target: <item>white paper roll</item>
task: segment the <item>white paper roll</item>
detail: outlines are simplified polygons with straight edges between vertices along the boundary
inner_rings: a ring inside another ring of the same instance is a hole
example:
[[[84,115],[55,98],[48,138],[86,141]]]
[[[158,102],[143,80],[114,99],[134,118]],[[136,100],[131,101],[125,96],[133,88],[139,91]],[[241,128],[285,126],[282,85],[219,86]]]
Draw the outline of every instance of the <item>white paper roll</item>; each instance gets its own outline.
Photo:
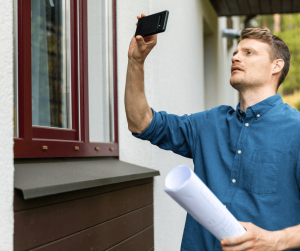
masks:
[[[189,167],[182,165],[180,165],[171,170],[168,174],[165,181],[165,192],[168,194],[191,215],[191,216],[208,230],[219,240],[227,238],[239,236],[245,233],[246,231],[242,226],[220,201]]]

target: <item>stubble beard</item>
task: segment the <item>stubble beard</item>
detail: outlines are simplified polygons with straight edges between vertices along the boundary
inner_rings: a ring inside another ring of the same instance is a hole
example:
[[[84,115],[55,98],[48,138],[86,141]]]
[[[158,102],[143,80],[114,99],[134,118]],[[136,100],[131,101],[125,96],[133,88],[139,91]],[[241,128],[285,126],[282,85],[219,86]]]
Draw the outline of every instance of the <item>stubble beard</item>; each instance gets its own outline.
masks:
[[[248,79],[240,77],[239,78],[235,77],[231,77],[230,79],[230,83],[233,88],[240,92],[244,92],[247,90],[255,89],[260,86],[261,86],[261,82],[259,80],[255,79]]]

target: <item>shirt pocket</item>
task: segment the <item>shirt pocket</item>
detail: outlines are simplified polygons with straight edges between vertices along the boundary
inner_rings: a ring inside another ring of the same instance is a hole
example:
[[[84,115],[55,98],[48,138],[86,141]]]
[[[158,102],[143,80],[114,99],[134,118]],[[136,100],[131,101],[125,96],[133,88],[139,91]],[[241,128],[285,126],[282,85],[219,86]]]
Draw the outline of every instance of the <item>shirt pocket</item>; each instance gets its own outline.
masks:
[[[269,194],[276,193],[277,185],[279,177],[278,177],[280,165],[281,165],[282,153],[277,150],[254,150],[247,155],[244,160],[242,165],[240,185],[250,193],[261,194]]]

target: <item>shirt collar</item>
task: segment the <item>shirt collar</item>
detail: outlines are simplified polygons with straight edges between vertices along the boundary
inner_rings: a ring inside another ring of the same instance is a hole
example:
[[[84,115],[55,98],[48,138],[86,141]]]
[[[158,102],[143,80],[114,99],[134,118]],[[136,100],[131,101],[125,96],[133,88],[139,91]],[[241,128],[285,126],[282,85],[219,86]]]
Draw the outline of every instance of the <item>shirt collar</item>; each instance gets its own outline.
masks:
[[[279,93],[275,95],[271,96],[266,99],[259,102],[252,106],[248,107],[246,113],[240,109],[240,101],[238,104],[236,109],[237,113],[240,116],[244,118],[245,117],[252,117],[253,115],[258,119],[266,114],[269,110],[275,106],[283,103],[282,99]]]

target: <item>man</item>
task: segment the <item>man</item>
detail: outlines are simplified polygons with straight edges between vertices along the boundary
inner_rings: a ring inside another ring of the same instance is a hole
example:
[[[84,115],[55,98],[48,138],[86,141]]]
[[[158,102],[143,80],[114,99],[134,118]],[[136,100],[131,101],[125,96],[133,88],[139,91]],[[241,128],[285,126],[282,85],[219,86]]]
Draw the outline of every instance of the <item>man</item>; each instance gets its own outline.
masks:
[[[299,156],[300,132],[300,113],[283,102],[280,96],[276,91],[285,78],[289,70],[290,54],[287,46],[282,40],[271,34],[268,29],[244,29],[241,36],[242,40],[238,45],[232,58],[230,85],[241,93],[241,100],[236,109],[228,106],[219,106],[210,110],[190,115],[179,116],[151,110],[145,97],[143,64],[146,58],[157,42],[157,35],[144,38],[140,36],[132,38],[128,54],[129,58],[125,94],[125,104],[129,130],[138,138],[147,140],[165,150],[171,150],[176,153],[189,158],[193,158],[195,172],[208,186],[221,201],[241,223],[248,232],[238,237],[225,239],[220,242],[189,215],[187,217],[181,248],[182,251],[222,250],[258,250],[262,251],[300,249],[300,180],[300,160]],[[142,18],[145,14],[137,17]]]

